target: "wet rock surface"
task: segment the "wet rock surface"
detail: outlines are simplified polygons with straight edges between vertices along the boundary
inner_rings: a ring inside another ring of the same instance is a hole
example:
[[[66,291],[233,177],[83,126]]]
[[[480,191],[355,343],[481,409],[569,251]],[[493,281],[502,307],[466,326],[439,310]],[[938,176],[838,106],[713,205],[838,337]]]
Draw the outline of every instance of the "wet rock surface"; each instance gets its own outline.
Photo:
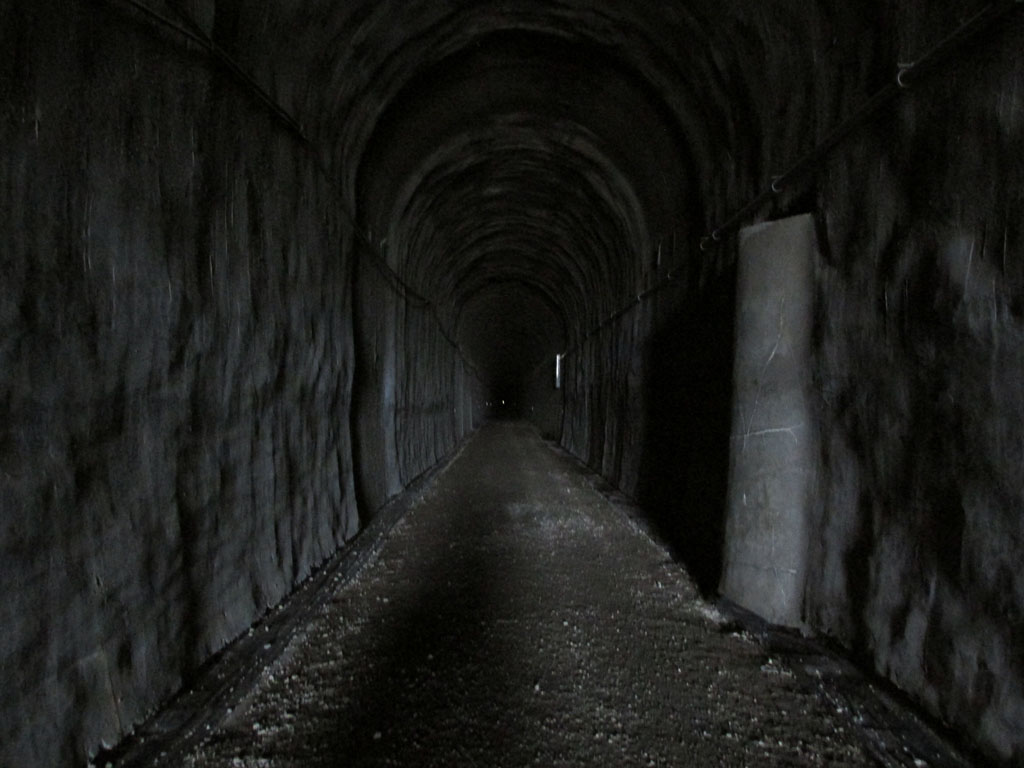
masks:
[[[350,585],[340,589],[208,741],[184,761],[187,766],[486,765],[873,765],[852,728],[811,686],[767,653],[755,639],[702,600],[685,572],[615,504],[595,489],[592,476],[575,461],[544,443],[530,427],[507,422],[485,425],[394,530],[375,560]]]

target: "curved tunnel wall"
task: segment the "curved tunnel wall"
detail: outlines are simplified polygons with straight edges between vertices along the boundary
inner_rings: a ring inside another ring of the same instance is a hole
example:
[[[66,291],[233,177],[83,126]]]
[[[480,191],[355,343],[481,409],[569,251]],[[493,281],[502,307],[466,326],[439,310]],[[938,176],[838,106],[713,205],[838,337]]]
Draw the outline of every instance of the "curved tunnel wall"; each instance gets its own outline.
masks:
[[[500,381],[519,381],[523,413],[643,505],[707,591],[717,588],[727,473],[735,289],[735,242],[701,253],[698,238],[738,208],[911,61],[977,10],[954,3],[837,4],[794,0],[765,9],[745,2],[637,3],[626,8],[586,2],[303,4],[192,0],[151,5],[187,30],[193,42],[120,3],[100,6],[54,1],[2,5],[3,257],[0,470],[2,513],[4,686],[24,693],[0,705],[5,760],[18,764],[68,764],[125,734],[212,654],[284,596],[420,472],[437,463],[481,418]],[[1021,197],[1024,192],[1024,32],[1017,12],[851,137],[804,182],[785,189],[754,218],[813,212],[819,229],[811,348],[820,456],[803,621],[841,641],[991,755],[1021,764],[1024,693],[1021,487]],[[281,119],[200,40],[208,36],[294,121]],[[564,390],[551,390],[552,355],[568,349]]]

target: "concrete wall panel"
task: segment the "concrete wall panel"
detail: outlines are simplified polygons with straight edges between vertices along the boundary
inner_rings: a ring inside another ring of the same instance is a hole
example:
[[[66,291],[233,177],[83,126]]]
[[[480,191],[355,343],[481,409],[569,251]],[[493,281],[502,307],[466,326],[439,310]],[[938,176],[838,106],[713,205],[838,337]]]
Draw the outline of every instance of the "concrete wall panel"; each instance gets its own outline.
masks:
[[[801,625],[809,527],[819,467],[811,386],[810,336],[813,313],[813,273],[816,256],[814,217],[805,215],[746,228],[739,233],[733,409],[728,509],[724,545],[724,567],[721,590],[725,596],[774,623],[795,626]]]

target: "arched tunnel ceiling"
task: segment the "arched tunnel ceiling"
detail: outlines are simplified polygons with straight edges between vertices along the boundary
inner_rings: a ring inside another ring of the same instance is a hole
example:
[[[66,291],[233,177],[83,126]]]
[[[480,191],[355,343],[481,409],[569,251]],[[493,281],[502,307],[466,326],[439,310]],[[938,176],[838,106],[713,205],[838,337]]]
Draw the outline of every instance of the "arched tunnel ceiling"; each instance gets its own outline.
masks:
[[[626,4],[573,0],[567,2],[325,3],[302,10],[304,54],[292,51],[288,58],[307,84],[295,108],[315,143],[326,151],[356,220],[402,278],[436,305],[443,320],[461,339],[478,336],[459,327],[481,313],[463,311],[465,303],[524,294],[543,298],[547,325],[537,333],[571,344],[639,291],[654,250],[671,235],[694,242],[716,213],[705,210],[703,189],[721,166],[758,168],[736,131],[760,134],[735,97],[756,101],[757,56],[769,27],[791,24],[790,36],[822,24],[796,18],[822,12],[815,4],[793,2],[769,11],[732,0]],[[262,13],[262,25],[300,23],[279,8]]]
[[[385,232],[391,258],[402,275],[458,319],[462,303],[487,283],[518,281],[556,297],[561,327],[583,327],[636,285],[638,257],[651,251],[650,228],[671,229],[672,214],[681,207],[686,187],[686,151],[672,116],[647,83],[599,47],[532,31],[506,30],[479,37],[473,44],[417,73],[380,115],[361,160],[355,193],[360,219],[370,231]]]
[[[407,279],[421,287],[443,305],[456,307],[482,283],[510,278],[541,284],[561,301],[563,314],[581,315],[589,298],[609,284],[628,282],[630,261],[621,257],[648,240],[641,206],[629,187],[606,177],[600,158],[582,138],[544,136],[536,126],[499,121],[486,129],[490,135],[481,140],[456,141],[429,159],[430,170],[417,175],[394,207],[387,231]]]
[[[693,61],[673,62],[665,56],[679,47],[650,38],[664,28],[665,14],[573,5],[476,3],[445,8],[407,7],[350,19],[347,27],[361,55],[362,84],[349,79],[339,88],[337,105],[342,173],[361,227],[372,233],[401,277],[435,302],[461,339],[480,336],[460,327],[482,313],[462,311],[467,301],[505,301],[510,283],[518,283],[528,295],[541,296],[553,312],[532,314],[550,324],[533,335],[567,341],[579,336],[636,290],[643,266],[659,239],[678,228],[681,212],[693,208],[694,146],[707,142],[708,120],[700,114],[712,74],[710,58],[687,47]],[[667,11],[679,34],[699,42],[702,27],[688,11]],[[678,102],[686,97],[677,66],[701,73],[700,94],[695,83],[686,110]],[[508,347],[495,337],[488,348]],[[500,322],[487,325],[497,335]],[[355,101],[359,109],[341,107]]]

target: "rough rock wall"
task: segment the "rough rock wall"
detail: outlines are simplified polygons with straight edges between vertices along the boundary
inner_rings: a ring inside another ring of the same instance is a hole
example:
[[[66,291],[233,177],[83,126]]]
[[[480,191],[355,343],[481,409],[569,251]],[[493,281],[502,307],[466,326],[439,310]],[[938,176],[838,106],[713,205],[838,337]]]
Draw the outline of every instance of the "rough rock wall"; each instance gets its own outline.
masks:
[[[252,623],[356,530],[347,417],[352,360],[344,238],[331,192],[292,140],[243,94],[186,57],[95,9],[16,8],[4,18],[5,86],[14,91],[1,127],[6,154],[3,189],[2,395],[2,566],[5,586],[0,604],[4,690],[20,692],[0,704],[4,765],[58,765],[115,740],[213,652]]]
[[[1024,245],[1021,214],[1024,204],[1024,24],[1019,13],[938,78],[921,84],[900,104],[895,117],[864,133],[831,163],[819,186],[820,234],[826,247],[817,282],[816,377],[823,449],[821,515],[805,606],[808,620],[870,659],[876,668],[952,724],[972,734],[990,754],[1024,765],[1024,536],[1022,465],[1024,458]],[[914,26],[905,29],[900,52],[910,57],[935,30]]]
[[[123,736],[213,653],[250,625],[358,530],[350,417],[355,347],[352,305],[353,238],[334,191],[298,141],[234,80],[194,50],[93,3],[6,3],[0,11],[0,244],[0,623],[0,765],[70,765]],[[405,384],[396,401],[416,426],[399,425],[398,440],[425,441],[430,448],[404,461],[401,479],[412,477],[446,452],[467,429],[440,391],[465,399],[465,381],[433,328],[423,328],[415,342],[433,348],[418,383]],[[429,389],[428,416],[416,410]],[[395,334],[381,343],[394,352]]]
[[[474,375],[438,317],[432,305],[409,293],[384,262],[367,253],[367,244],[361,243],[355,286],[355,326],[358,351],[353,402],[354,434],[357,478],[356,487],[361,514],[370,515],[411,482],[449,455],[464,436],[474,429],[478,394]]]
[[[1024,186],[1024,24],[1018,11],[990,30],[932,79],[920,82],[875,121],[852,136],[808,182],[784,191],[763,215],[768,218],[812,210],[817,218],[822,256],[816,271],[814,340],[816,405],[821,439],[819,502],[803,616],[812,627],[835,637],[992,757],[1024,766],[1024,570],[1024,489],[1019,478],[1024,449],[1024,280],[1021,220]],[[730,349],[724,330],[730,321],[732,243],[718,249],[723,278],[695,281],[693,289],[676,295],[673,312],[654,310],[645,322],[626,315],[599,340],[589,340],[570,367],[563,444],[619,486],[643,499],[705,587],[714,588],[720,541],[721,441],[708,440],[708,429],[718,430],[727,443],[730,426],[721,406],[732,369],[714,349]],[[736,36],[736,108],[752,131],[753,145],[730,152],[744,160],[732,175],[701,180],[712,226],[755,194],[896,73],[896,61],[912,61],[971,15],[971,9],[888,5],[874,30],[839,9],[832,18],[809,15],[785,34],[807,42],[784,46],[768,20]],[[639,349],[647,351],[639,390],[630,384]]]
[[[396,430],[399,475],[403,487],[445,458],[471,428],[472,400],[467,387],[469,372],[457,348],[440,330],[437,318],[429,306],[418,306],[411,301],[400,304],[400,320],[397,347],[400,351],[398,366],[398,380],[400,384]]]
[[[354,309],[355,336],[358,340],[353,398],[354,452],[357,476],[356,489],[360,510],[367,516],[401,490],[398,456],[396,421],[398,392],[396,346],[397,316],[400,297],[385,267],[364,251],[368,246],[359,243],[359,254],[355,268]]]
[[[565,393],[562,445],[641,503],[654,530],[671,546],[706,593],[716,589],[721,571],[729,450],[733,348],[734,269],[727,264],[720,274],[710,270],[702,276],[697,266],[688,275],[679,264],[672,281],[661,291],[629,311],[616,323],[591,336],[566,358]]]
[[[619,321],[596,332],[567,354],[565,361],[565,409],[563,417],[562,445],[628,494],[636,489],[638,455],[634,449],[642,443],[642,428],[645,423],[641,393],[643,371],[640,342],[651,321],[649,305],[641,305]]]

